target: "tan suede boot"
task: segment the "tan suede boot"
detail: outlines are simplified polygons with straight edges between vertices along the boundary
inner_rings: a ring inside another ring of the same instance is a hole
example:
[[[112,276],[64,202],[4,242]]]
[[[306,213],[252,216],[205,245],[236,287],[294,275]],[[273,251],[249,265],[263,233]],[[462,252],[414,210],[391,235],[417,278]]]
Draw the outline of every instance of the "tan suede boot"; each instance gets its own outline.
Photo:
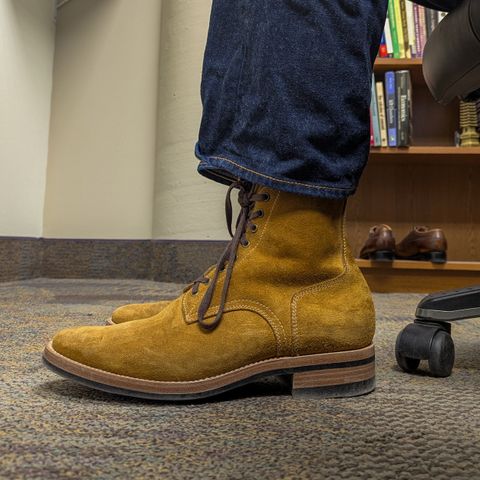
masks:
[[[112,312],[111,318],[106,321],[106,325],[111,325],[129,322],[130,321],[138,320],[148,318],[156,315],[162,311],[171,301],[160,301],[158,302],[153,302],[138,304],[130,304],[119,307]]]
[[[375,374],[373,339],[375,324],[374,309],[369,289],[346,244],[343,223],[344,202],[297,195],[236,183],[229,188],[239,188],[241,209],[232,240],[216,266],[185,289],[184,293],[154,317],[107,327],[83,327],[63,330],[45,347],[44,358],[48,366],[60,374],[95,388],[125,395],[164,400],[181,400],[207,397],[263,377],[280,374],[291,376],[293,394],[314,394],[320,396],[352,396],[373,391]],[[226,207],[228,223],[231,223],[231,206],[228,194]]]

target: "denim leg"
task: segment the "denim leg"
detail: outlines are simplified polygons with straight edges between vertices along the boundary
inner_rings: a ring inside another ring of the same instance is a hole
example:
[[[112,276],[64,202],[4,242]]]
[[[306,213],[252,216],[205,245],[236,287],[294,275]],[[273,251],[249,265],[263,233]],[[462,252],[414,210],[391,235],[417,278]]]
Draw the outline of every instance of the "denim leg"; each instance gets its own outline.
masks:
[[[204,61],[201,91],[203,107],[203,113],[196,153],[200,161],[198,169],[201,174],[224,183],[238,178],[290,192],[332,198],[342,198],[354,193],[369,152],[369,111],[372,69],[385,21],[387,0],[214,0]]]

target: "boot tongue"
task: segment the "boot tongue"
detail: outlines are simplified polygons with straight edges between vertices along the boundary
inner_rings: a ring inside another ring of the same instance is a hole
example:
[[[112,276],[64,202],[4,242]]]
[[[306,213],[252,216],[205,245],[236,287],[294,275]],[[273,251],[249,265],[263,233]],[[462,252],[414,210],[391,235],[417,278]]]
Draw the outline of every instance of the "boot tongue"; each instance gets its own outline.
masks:
[[[236,257],[238,247],[242,242],[245,246],[245,234],[250,218],[250,212],[256,200],[260,199],[256,193],[257,187],[252,184],[239,181],[231,184],[227,192],[225,203],[225,209],[228,231],[232,238],[228,245],[222,254],[216,266],[212,279],[198,308],[198,322],[205,330],[212,330],[216,328],[220,322],[222,317],[227,297],[228,289],[233,271],[233,267]],[[213,322],[205,322],[204,317],[211,303],[216,287],[220,272],[224,269],[226,264],[226,272],[220,300],[218,311]],[[234,188],[239,189],[238,200],[241,208],[235,226],[235,232],[232,228],[232,210],[231,193]]]

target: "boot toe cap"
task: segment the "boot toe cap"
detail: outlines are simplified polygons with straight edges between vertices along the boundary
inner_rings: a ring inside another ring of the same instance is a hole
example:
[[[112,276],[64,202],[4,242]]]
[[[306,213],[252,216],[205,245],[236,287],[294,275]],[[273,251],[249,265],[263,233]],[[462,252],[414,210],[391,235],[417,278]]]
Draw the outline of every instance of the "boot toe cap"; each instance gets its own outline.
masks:
[[[97,367],[96,363],[98,360],[99,345],[103,336],[102,332],[105,327],[79,327],[62,330],[55,335],[52,341],[52,347],[57,353],[71,360],[84,364]]]
[[[52,340],[52,346],[55,351],[56,352],[63,356],[80,363],[84,363],[87,354],[85,346],[86,342],[86,337],[90,337],[89,329],[98,327],[80,327],[78,328],[68,328],[57,333]]]

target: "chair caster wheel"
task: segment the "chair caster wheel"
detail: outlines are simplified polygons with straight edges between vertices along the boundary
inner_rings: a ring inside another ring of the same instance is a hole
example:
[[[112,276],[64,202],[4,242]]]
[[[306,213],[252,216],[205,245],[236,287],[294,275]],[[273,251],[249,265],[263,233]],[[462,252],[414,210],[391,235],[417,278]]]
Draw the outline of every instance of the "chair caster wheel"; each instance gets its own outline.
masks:
[[[446,377],[450,376],[453,368],[455,356],[454,343],[450,334],[447,332],[440,330],[434,336],[430,346],[430,355],[428,359],[429,370],[434,377]]]
[[[451,374],[454,363],[455,354],[453,341],[450,334],[450,324],[443,322],[423,322],[417,319],[414,323],[409,325],[400,332],[397,338],[395,350],[397,363],[402,370],[408,373],[413,373],[418,367],[421,360],[428,360],[429,369],[432,376],[439,377],[447,377]]]
[[[403,371],[409,373],[413,373],[418,367],[420,363],[420,359],[417,359],[404,356],[396,346],[396,351],[395,351],[397,363]],[[400,337],[400,334],[397,338],[397,344]]]

